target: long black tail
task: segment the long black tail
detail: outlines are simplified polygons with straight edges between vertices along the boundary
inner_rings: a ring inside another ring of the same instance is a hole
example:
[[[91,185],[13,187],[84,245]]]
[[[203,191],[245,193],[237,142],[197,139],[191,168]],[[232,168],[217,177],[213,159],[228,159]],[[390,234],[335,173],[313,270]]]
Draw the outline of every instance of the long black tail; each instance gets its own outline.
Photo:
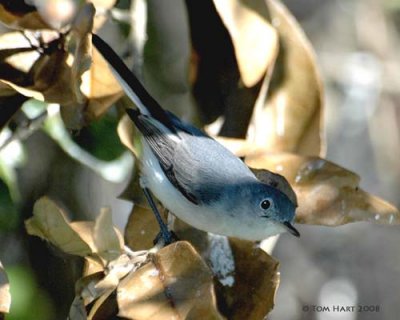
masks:
[[[148,92],[132,72],[128,68],[118,55],[116,53],[105,41],[95,34],[92,34],[92,43],[109,64],[115,76],[127,95],[135,104],[143,114],[149,114],[163,124],[173,132],[175,132],[175,129],[169,117],[162,107],[158,103]]]

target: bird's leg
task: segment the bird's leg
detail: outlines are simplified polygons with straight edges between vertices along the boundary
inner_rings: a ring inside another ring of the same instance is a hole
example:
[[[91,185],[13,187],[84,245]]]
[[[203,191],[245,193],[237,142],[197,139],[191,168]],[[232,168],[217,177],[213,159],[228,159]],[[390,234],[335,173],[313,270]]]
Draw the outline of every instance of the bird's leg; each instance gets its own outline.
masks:
[[[161,236],[162,237],[164,241],[165,245],[169,244],[175,241],[176,237],[169,231],[167,226],[162,219],[160,214],[148,189],[146,188],[142,188],[142,189],[149,204],[153,212],[160,227],[160,232],[157,236],[155,240],[157,243]]]

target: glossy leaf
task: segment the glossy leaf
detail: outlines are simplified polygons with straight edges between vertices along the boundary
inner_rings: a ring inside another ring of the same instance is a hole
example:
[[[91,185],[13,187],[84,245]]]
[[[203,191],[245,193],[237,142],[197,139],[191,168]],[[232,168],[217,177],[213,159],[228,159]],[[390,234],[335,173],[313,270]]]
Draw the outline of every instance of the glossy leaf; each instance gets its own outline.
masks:
[[[366,221],[384,224],[400,224],[400,212],[391,204],[359,188],[360,177],[356,174],[322,158],[314,157],[307,157],[284,153],[282,154],[260,154],[246,157],[246,162],[250,167],[267,169],[273,171],[278,172],[287,178],[296,193],[299,205],[297,209],[296,218],[299,223],[335,226],[358,221]]]
[[[172,228],[180,239],[184,239],[190,242],[211,268],[214,275],[214,285],[216,289],[218,304],[220,312],[228,319],[263,319],[273,307],[274,303],[274,296],[279,284],[278,262],[253,243],[252,242],[208,234],[192,227],[177,218],[175,218]]]
[[[235,239],[230,239],[229,242],[233,253],[235,268],[233,286],[219,286],[217,292],[218,301],[221,308],[221,312],[229,319],[247,319],[251,320],[262,319],[271,311],[274,305],[274,301],[275,293],[278,287],[280,278],[278,270],[279,263],[252,242]]]
[[[207,266],[189,243],[185,242],[176,242],[162,249],[152,257],[151,262],[125,278],[118,287],[117,296],[119,311],[118,315],[125,318],[138,320],[143,319],[165,319],[169,318],[188,319],[222,319],[216,308],[215,297],[212,282],[212,274]]]
[[[38,53],[21,33],[11,33],[0,36],[1,49],[0,54],[0,61],[3,72],[0,71],[0,78],[20,94],[50,103],[56,103],[61,105],[61,113],[66,126],[73,129],[79,129],[86,123],[103,115],[123,93],[104,60],[98,52],[92,48],[90,39],[95,11],[93,5],[88,4],[82,7],[72,25],[68,36],[63,36],[53,31],[42,31],[40,36],[45,38],[47,47],[45,53]]]
[[[153,241],[157,236],[159,232],[159,226],[155,217],[153,213],[150,208],[145,208],[140,205],[134,204],[134,206],[128,220],[125,230],[125,241],[128,246],[134,250],[148,250],[154,246]]]
[[[14,0],[12,1],[1,1],[0,6],[0,21],[8,26],[8,27],[18,29],[48,29],[49,25],[45,22],[34,6],[29,5],[23,0]]]
[[[268,68],[273,66],[279,49],[277,32],[263,14],[266,10],[262,11],[262,1],[214,0],[214,4],[228,31],[232,40],[235,49],[235,53],[242,80],[245,86],[251,87],[258,83],[264,76]]]
[[[86,256],[92,254],[92,249],[72,227],[71,227],[66,219],[64,214],[49,198],[43,197],[34,204],[33,217],[27,220],[25,224],[28,234],[37,236],[45,240],[50,242],[65,252],[68,253],[81,256]]]
[[[251,136],[258,145],[264,146],[265,150],[276,152],[295,152],[306,155],[319,155],[324,149],[320,133],[322,121],[323,102],[322,87],[312,48],[303,31],[295,19],[282,3],[276,0],[266,0],[271,23],[277,31],[279,39],[279,54],[271,78],[268,74],[264,84],[265,88],[261,92],[260,102],[255,109],[252,122]]]
[[[201,119],[206,125],[219,119],[221,123],[217,130],[221,136],[245,138],[253,111],[261,84],[261,80],[251,87],[245,87],[235,52],[235,47],[230,34],[219,14],[215,5],[212,1],[204,1],[188,0],[186,2],[190,26],[193,49],[191,68],[192,90],[195,99],[200,111]]]
[[[94,225],[93,236],[96,248],[100,256],[107,261],[111,261],[117,258],[122,254],[123,250],[124,242],[119,232],[117,232],[113,226],[111,212],[110,208],[103,208],[101,211],[99,216],[97,217]]]
[[[60,208],[52,201],[46,197],[41,197],[35,204],[33,217],[27,220],[25,224],[28,234],[37,236],[51,243],[61,250],[67,253],[84,257],[92,256],[93,258],[100,257],[106,261],[110,261],[119,257],[122,253],[122,249],[124,245],[122,237],[118,230],[113,227],[110,214],[107,210],[103,210],[95,222],[69,222]]]
[[[92,119],[96,119],[102,116],[123,94],[122,90],[112,74],[105,60],[98,52],[95,48],[92,48],[92,55],[91,53],[92,63],[90,68],[86,73],[82,75],[83,81],[81,88],[82,92],[89,100],[89,102],[85,114],[89,121]]]

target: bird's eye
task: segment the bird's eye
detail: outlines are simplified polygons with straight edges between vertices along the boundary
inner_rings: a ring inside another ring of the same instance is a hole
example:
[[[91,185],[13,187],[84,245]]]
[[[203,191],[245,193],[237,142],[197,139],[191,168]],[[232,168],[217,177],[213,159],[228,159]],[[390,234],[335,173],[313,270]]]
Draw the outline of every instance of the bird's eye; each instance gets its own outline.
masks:
[[[265,210],[269,209],[271,205],[271,201],[267,199],[266,199],[262,201],[260,205],[263,210]]]

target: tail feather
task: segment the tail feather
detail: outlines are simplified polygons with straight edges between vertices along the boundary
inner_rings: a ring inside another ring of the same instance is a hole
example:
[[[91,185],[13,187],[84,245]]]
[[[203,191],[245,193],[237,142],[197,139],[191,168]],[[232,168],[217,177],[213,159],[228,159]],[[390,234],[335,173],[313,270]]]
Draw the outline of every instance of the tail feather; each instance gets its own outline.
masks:
[[[162,107],[158,103],[148,92],[132,72],[128,68],[118,55],[115,52],[105,41],[95,34],[92,34],[92,41],[94,45],[103,56],[110,66],[115,76],[127,95],[135,104],[143,114],[149,114],[163,124],[173,132],[177,132],[176,131],[168,115]]]

